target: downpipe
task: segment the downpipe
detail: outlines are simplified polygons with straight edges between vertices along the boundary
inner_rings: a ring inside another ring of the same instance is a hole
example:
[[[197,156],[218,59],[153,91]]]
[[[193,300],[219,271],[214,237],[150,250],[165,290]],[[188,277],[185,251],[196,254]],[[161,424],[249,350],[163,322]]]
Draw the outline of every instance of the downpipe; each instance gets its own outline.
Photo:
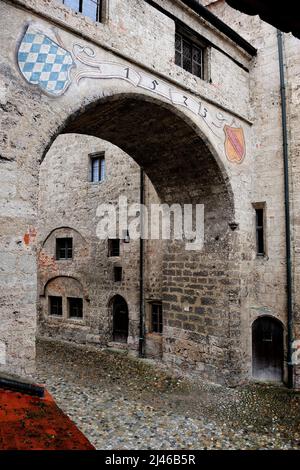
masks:
[[[140,243],[139,266],[139,303],[140,303],[139,307],[140,312],[139,323],[139,357],[145,357],[145,342],[144,307],[144,244],[143,231],[144,223],[143,216],[144,218],[143,209],[145,197],[144,194],[144,171],[141,167],[140,172]]]
[[[288,387],[293,389],[294,381],[294,373],[292,359],[293,348],[292,347],[294,338],[293,325],[293,302],[292,279],[291,241],[290,201],[289,192],[289,164],[288,145],[287,122],[286,95],[285,76],[283,53],[283,36],[281,31],[277,29],[278,56],[279,58],[280,86],[281,106],[282,129],[283,149],[284,177],[285,210],[286,253],[286,269],[287,291],[287,308],[288,324],[287,339],[288,345],[287,356],[288,378]]]

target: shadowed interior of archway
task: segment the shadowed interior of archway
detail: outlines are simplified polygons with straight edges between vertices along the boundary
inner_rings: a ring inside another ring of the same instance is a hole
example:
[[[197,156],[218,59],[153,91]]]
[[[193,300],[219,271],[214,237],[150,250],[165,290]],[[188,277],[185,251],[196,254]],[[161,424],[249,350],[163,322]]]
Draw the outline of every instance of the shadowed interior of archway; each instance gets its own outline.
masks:
[[[238,280],[230,281],[230,277],[236,268],[232,261],[232,234],[228,224],[234,220],[234,204],[230,185],[222,165],[214,154],[208,141],[188,118],[169,106],[152,100],[123,95],[103,99],[71,116],[60,133],[67,134],[81,134],[93,136],[110,142],[125,151],[145,172],[153,184],[162,203],[192,204],[204,204],[205,220],[205,243],[202,251],[186,251],[184,242],[180,241],[166,243],[163,261],[162,280],[162,297],[164,313],[164,357],[168,362],[194,368],[200,367],[210,379],[220,380],[220,374],[226,376],[230,369],[227,362],[234,361],[234,355],[230,350],[233,332],[239,328],[238,306],[232,317],[235,322],[233,328],[230,324],[230,313],[233,304],[229,304],[229,292]]]
[[[207,206],[206,215],[206,220],[211,224],[215,223],[218,227],[213,233],[221,237],[227,229],[233,215],[233,200],[230,187],[227,179],[207,145],[190,124],[168,107],[153,101],[121,95],[106,99],[94,105],[71,117],[63,132],[92,135],[108,141],[119,147],[128,154],[143,168],[153,184],[162,202],[171,203],[203,203]]]

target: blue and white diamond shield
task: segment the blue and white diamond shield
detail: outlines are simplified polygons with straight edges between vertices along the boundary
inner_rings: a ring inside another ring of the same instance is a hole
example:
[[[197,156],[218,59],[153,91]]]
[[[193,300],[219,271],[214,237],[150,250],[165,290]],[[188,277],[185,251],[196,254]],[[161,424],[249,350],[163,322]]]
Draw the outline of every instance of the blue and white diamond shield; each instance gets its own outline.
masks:
[[[18,64],[21,72],[24,77],[29,83],[37,85],[43,90],[51,95],[58,96],[63,94],[71,82],[70,75],[70,70],[75,64],[70,53],[50,38],[34,28],[33,26],[29,26],[22,40],[17,54]]]

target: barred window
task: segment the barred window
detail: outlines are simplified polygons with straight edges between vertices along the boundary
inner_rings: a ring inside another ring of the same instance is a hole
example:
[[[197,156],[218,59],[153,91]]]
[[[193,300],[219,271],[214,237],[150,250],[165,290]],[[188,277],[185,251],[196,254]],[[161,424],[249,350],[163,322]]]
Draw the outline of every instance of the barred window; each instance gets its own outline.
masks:
[[[205,48],[196,43],[189,37],[177,31],[175,35],[175,63],[179,66],[191,73],[203,79],[205,78],[204,61],[204,56]]]
[[[63,4],[78,12],[79,12],[97,22],[101,22],[101,16],[102,0],[61,0]]]
[[[73,239],[69,237],[65,237],[67,238],[57,238],[56,241],[56,258],[57,260],[66,259],[72,259],[73,253]]]
[[[62,297],[58,296],[49,296],[49,315],[62,316]]]
[[[83,300],[82,298],[78,298],[68,297],[68,305],[69,317],[72,318],[82,318],[83,316]]]
[[[151,328],[152,332],[161,333],[162,333],[163,326],[162,315],[162,305],[160,302],[156,302],[151,304]]]

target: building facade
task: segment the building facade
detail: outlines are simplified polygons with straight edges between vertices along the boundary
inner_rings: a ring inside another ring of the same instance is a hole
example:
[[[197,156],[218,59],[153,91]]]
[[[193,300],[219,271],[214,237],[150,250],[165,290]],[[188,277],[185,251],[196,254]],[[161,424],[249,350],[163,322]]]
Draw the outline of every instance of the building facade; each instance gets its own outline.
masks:
[[[127,348],[134,353],[139,350],[140,324],[140,255],[143,256],[143,299],[145,303],[145,341],[143,353],[149,357],[162,357],[162,306],[162,270],[163,240],[145,240],[142,255],[140,251],[140,241],[132,238],[130,232],[121,233],[121,238],[101,238],[98,229],[102,219],[100,209],[109,203],[117,208],[121,197],[126,198],[127,206],[139,211],[131,205],[140,203],[140,169],[133,159],[116,147],[95,137],[71,134],[58,136],[41,165],[39,178],[38,237],[38,284],[39,302],[38,335],[52,338],[105,347]],[[147,208],[150,203],[158,204],[159,200],[149,179],[144,175],[143,182],[144,201]],[[74,302],[78,304],[78,309],[73,309]]]
[[[299,226],[299,138],[297,134],[299,95],[299,40],[289,34],[283,35],[289,169],[289,192],[285,184],[287,174],[283,163],[282,88],[279,71],[278,45],[282,38],[275,29],[257,18],[240,14],[221,0],[202,2],[213,15],[204,19],[195,8],[188,8],[185,1],[139,0],[66,1],[2,0],[1,5],[1,218],[1,368],[29,374],[34,368],[37,309],[39,305],[39,334],[105,346],[112,343],[137,351],[139,347],[141,312],[147,328],[147,305],[156,304],[156,318],[162,316],[162,329],[151,340],[151,326],[145,341],[146,354],[160,355],[166,363],[219,383],[236,384],[252,378],[282,380],[300,388],[299,354],[300,349],[298,234]],[[145,283],[141,300],[139,241],[127,240],[127,233],[119,242],[99,241],[95,234],[97,198],[112,202],[122,193],[134,201],[139,200],[140,168],[144,171],[147,202],[158,201],[167,204],[203,204],[205,209],[205,241],[202,250],[187,250],[184,241],[145,242]],[[287,261],[286,211],[288,194],[290,199],[291,259]],[[114,329],[114,313],[129,319]],[[106,163],[106,177],[100,182],[90,181],[93,170],[102,178]],[[290,265],[292,276],[287,280],[287,269]]]

